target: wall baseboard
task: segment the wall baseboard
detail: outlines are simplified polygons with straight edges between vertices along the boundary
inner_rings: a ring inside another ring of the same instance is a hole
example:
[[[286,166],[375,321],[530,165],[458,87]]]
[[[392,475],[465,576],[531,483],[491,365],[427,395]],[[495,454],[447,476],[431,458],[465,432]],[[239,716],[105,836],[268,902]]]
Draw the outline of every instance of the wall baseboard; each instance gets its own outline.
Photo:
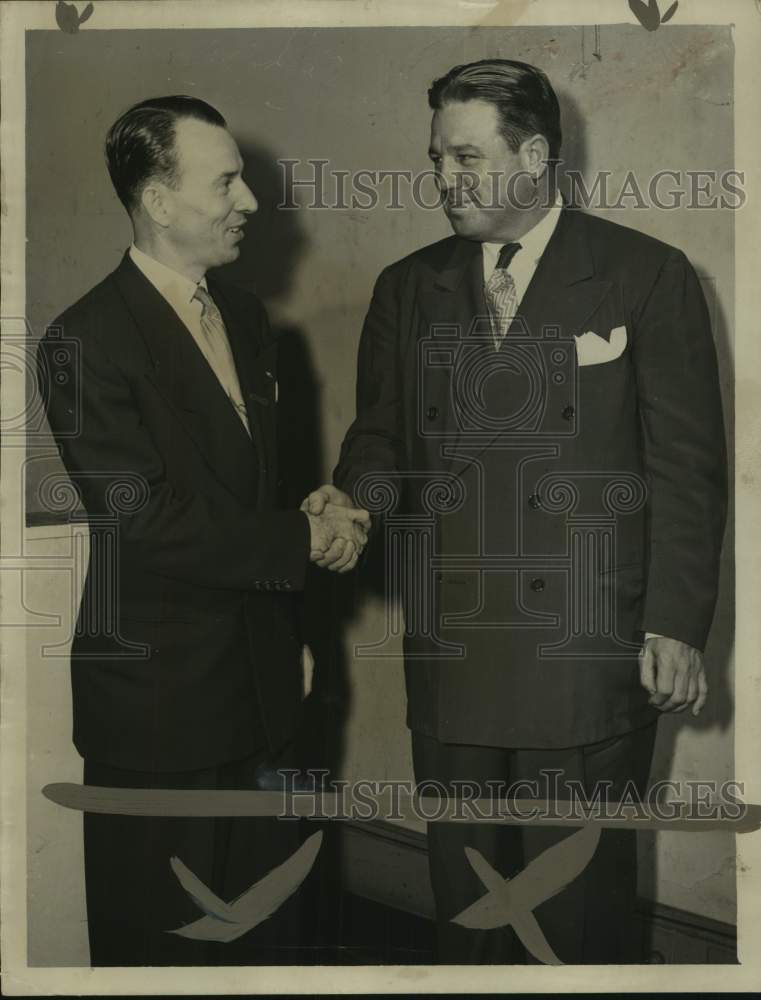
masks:
[[[348,822],[342,828],[343,883],[347,891],[355,895],[429,920],[433,918],[434,910],[428,874],[426,837],[424,833],[381,820],[358,823]],[[737,947],[736,928],[729,924],[642,898],[638,907],[649,943],[649,962],[659,964],[737,964]]]

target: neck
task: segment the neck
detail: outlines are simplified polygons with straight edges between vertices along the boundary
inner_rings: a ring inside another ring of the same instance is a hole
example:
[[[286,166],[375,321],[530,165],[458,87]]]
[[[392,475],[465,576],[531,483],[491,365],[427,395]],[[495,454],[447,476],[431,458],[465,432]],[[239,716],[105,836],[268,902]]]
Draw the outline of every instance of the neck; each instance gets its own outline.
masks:
[[[142,252],[168,267],[176,271],[195,283],[201,282],[207,270],[198,264],[189,262],[170,244],[159,235],[143,232],[139,233],[135,230],[134,244]]]

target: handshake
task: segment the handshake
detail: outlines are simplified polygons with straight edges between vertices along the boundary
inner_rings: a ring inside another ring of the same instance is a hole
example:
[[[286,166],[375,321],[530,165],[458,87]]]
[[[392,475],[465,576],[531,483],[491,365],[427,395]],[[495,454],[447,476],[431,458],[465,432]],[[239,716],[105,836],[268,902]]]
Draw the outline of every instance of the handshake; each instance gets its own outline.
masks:
[[[331,484],[326,484],[307,496],[300,508],[308,517],[310,528],[310,559],[319,566],[340,573],[348,572],[354,568],[367,542],[371,521],[369,512],[354,507],[349,496]]]

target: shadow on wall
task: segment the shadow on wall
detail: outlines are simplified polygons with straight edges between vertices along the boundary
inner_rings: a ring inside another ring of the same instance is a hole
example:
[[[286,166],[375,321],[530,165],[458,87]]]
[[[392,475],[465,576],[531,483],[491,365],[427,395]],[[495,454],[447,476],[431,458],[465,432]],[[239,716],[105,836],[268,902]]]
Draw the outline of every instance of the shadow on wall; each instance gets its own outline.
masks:
[[[296,749],[296,765],[306,769],[336,771],[343,755],[345,723],[350,707],[344,635],[349,621],[354,616],[356,579],[350,574],[341,576],[310,566],[305,591],[300,597],[304,639],[311,648],[315,662],[312,692],[306,700],[300,744]],[[323,444],[323,402],[307,331],[300,327],[273,322],[273,332],[278,342],[278,437],[280,500],[284,508],[297,509],[307,494],[329,478]],[[241,154],[246,165],[244,177],[260,205],[251,220],[237,261],[225,268],[225,277],[255,292],[265,303],[272,318],[272,305],[288,299],[297,270],[307,247],[307,238],[300,221],[300,213],[276,208],[283,199],[283,179],[273,153],[259,146],[241,145]]]
[[[587,149],[585,129],[586,124],[575,100],[570,94],[556,90],[561,113],[562,145],[560,155],[562,159],[558,174],[559,186],[564,190],[563,173],[565,168],[579,172],[583,177],[587,168]]]
[[[686,727],[704,735],[711,731],[725,733],[733,726],[734,712],[730,673],[732,669],[735,628],[734,496],[734,386],[730,335],[726,312],[720,299],[715,295],[712,309],[713,331],[718,357],[728,448],[728,474],[730,486],[729,509],[723,548],[725,556],[722,565],[719,599],[705,655],[709,694],[706,706],[696,719],[687,710],[677,715],[666,715],[659,721],[658,732],[650,778],[651,782],[672,778],[679,732]],[[643,851],[653,857],[653,863],[646,867],[647,877],[640,877],[640,897],[656,900],[658,886],[665,874],[658,871],[653,833],[640,834]],[[712,772],[703,774],[694,772],[687,775],[691,780],[710,780],[719,776]],[[730,777],[742,781],[743,775],[735,775],[733,763],[729,771]],[[695,836],[714,837],[722,835],[706,833]]]
[[[734,532],[733,499],[731,495],[724,545],[725,558],[722,566],[721,590],[706,655],[710,692],[706,707],[697,719],[686,711],[676,716],[666,715],[659,721],[657,738],[650,778],[652,783],[673,777],[679,732],[686,727],[701,733],[712,731],[726,732],[732,726],[734,714],[730,678],[735,629]],[[730,487],[734,480],[734,388],[731,339],[726,309],[713,288],[709,290],[703,281],[713,322],[713,333],[718,357],[728,445]],[[586,177],[587,163],[586,123],[572,97],[558,90],[563,131],[562,162],[559,171],[559,186],[567,193],[568,185],[563,183],[563,173],[566,169],[576,172],[583,177],[587,190],[593,190],[594,177]],[[657,898],[657,888],[662,876],[655,863],[641,867],[639,895],[650,900]],[[641,833],[640,837],[644,852],[654,856],[654,833]],[[709,778],[713,775],[695,774],[695,778]],[[624,225],[631,224],[625,216],[621,220]]]

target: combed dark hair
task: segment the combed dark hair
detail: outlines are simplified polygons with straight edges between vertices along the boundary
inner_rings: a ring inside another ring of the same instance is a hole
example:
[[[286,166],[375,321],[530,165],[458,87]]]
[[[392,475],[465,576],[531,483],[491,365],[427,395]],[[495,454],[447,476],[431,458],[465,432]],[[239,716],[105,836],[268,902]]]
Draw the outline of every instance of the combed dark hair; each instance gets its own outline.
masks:
[[[178,179],[178,166],[175,148],[176,123],[182,118],[191,118],[226,128],[226,121],[218,111],[204,101],[193,97],[179,95],[148,99],[136,104],[123,113],[111,127],[106,137],[105,151],[108,170],[117,195],[128,212],[132,213],[137,205],[144,186],[149,179],[158,178],[170,186],[176,186]]]
[[[542,134],[548,140],[550,160],[558,158],[562,140],[559,106],[555,93],[546,75],[536,67],[522,62],[504,59],[488,59],[454,67],[448,73],[434,81],[428,92],[429,105],[435,111],[450,102],[486,101],[494,105],[499,116],[502,134],[512,152],[517,152],[522,141],[535,134]]]

